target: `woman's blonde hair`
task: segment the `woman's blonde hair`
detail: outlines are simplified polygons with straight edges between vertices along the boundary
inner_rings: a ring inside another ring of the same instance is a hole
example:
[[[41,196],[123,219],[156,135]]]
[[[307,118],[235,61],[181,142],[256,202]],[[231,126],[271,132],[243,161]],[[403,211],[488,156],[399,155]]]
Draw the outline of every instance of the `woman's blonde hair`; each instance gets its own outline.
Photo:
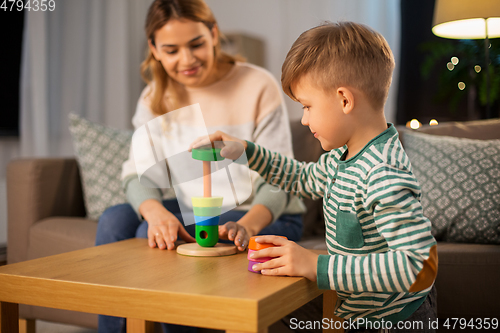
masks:
[[[147,39],[155,46],[155,35],[156,31],[163,27],[171,19],[179,19],[184,18],[196,22],[202,22],[210,31],[217,23],[214,16],[207,4],[202,0],[155,0],[149,8],[146,20],[145,29]],[[150,107],[155,115],[162,115],[170,111],[179,107],[183,96],[183,87],[173,79],[168,76],[161,63],[155,59],[152,53],[148,48],[146,59],[141,63],[141,75],[145,82],[154,88],[150,92]],[[214,47],[215,63],[216,69],[218,63],[236,63],[236,58],[221,51],[220,46],[220,32],[216,37],[219,41]],[[164,97],[167,92],[169,97],[169,105],[171,110],[167,110]]]
[[[358,89],[364,93],[372,106],[377,109],[383,108],[386,101],[395,65],[393,54],[387,42],[383,36],[366,26],[352,22],[343,22],[335,23],[328,22],[316,27],[302,33],[294,43],[287,55],[283,65],[281,79],[284,92],[294,100],[296,100],[291,89],[305,73],[310,75],[319,88],[330,91],[342,86],[348,86]]]

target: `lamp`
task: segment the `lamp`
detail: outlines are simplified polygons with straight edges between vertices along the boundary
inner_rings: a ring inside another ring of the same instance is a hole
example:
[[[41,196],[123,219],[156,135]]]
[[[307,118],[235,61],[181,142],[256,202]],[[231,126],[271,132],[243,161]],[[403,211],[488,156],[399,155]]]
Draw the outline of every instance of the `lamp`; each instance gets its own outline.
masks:
[[[490,96],[489,51],[489,38],[493,38],[500,37],[500,0],[436,0],[434,11],[433,25],[432,32],[439,37],[457,39],[485,39],[486,80],[487,100],[487,118],[491,118],[490,107]]]

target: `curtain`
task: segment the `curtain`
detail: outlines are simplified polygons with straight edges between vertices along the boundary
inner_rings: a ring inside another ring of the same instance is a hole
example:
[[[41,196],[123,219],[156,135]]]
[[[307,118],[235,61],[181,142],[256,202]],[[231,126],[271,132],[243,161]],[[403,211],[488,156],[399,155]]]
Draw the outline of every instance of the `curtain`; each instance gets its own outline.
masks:
[[[146,46],[143,29],[146,12],[151,0],[101,0],[79,1],[61,0],[56,2],[56,9],[51,12],[28,12],[25,28],[21,80],[21,122],[20,155],[25,156],[73,156],[72,143],[68,128],[68,113],[75,113],[83,116],[92,121],[119,128],[130,128],[130,121],[142,88],[139,69]]]

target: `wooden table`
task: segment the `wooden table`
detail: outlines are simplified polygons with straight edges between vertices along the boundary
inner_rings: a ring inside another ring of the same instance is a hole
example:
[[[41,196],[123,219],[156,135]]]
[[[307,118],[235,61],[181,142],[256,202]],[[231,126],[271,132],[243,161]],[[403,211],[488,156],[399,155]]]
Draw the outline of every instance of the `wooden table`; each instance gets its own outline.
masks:
[[[122,317],[127,317],[127,332],[149,332],[154,321],[224,330],[232,332],[265,332],[268,326],[322,293],[314,283],[304,278],[262,276],[247,271],[248,260],[245,253],[224,257],[188,257],[179,255],[174,251],[164,251],[148,248],[146,239],[133,239],[124,241],[0,267],[0,333],[18,332],[18,304],[26,304]]]

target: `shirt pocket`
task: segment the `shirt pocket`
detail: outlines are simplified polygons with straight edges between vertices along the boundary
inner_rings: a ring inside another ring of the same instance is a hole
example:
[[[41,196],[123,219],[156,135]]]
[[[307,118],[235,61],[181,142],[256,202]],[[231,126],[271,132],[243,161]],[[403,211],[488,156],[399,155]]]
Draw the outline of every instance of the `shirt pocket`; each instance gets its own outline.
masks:
[[[356,248],[360,248],[364,246],[364,242],[362,230],[361,226],[356,214],[348,212],[341,211],[337,211],[336,224],[336,241],[341,245],[347,248],[355,249]]]

